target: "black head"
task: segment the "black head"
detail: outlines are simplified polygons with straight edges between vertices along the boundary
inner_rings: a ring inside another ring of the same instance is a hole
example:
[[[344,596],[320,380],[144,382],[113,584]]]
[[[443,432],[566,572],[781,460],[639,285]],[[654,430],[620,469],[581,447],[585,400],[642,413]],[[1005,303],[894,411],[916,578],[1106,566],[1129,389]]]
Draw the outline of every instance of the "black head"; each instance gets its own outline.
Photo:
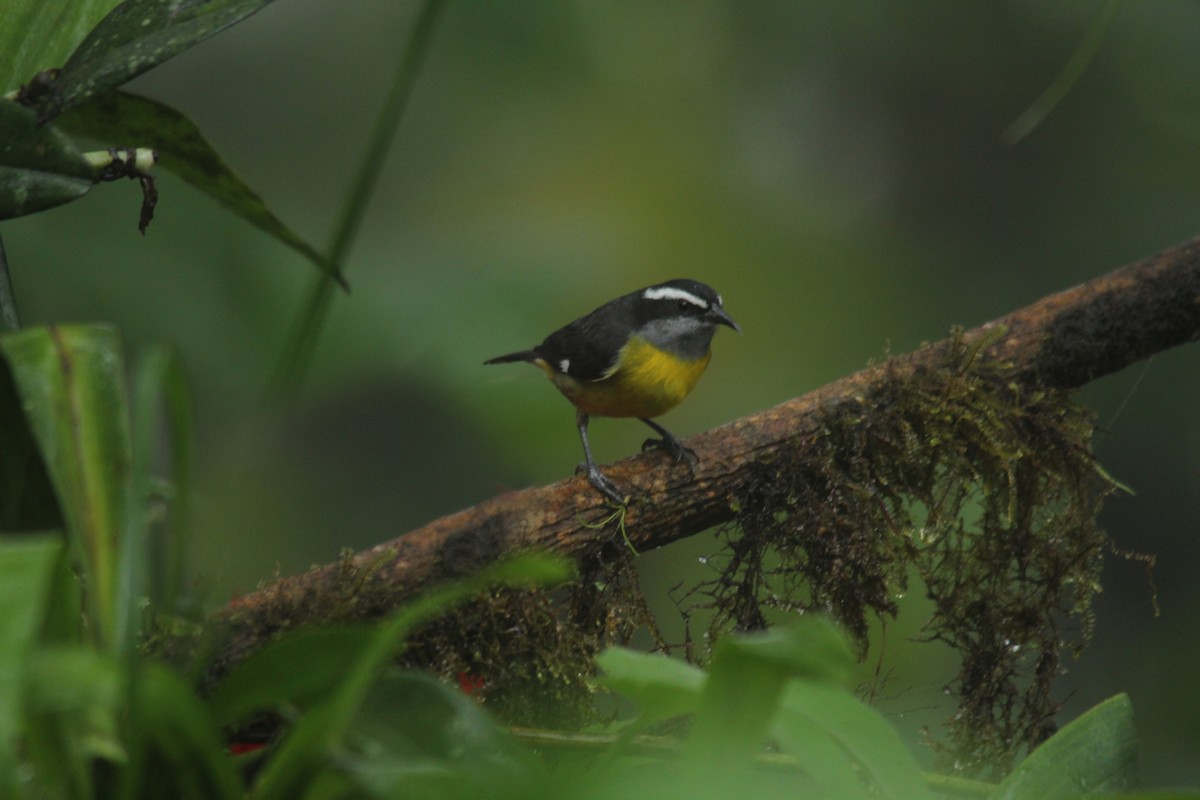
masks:
[[[689,360],[706,354],[717,326],[724,325],[740,332],[740,328],[724,309],[720,295],[708,285],[689,279],[677,279],[640,290],[632,295],[637,323],[634,333],[659,347]]]
[[[676,279],[642,289],[636,293],[639,319],[645,324],[654,320],[681,319],[692,320],[704,326],[713,328],[717,325],[725,325],[739,332],[741,327],[724,311],[722,297],[708,285],[691,279]]]

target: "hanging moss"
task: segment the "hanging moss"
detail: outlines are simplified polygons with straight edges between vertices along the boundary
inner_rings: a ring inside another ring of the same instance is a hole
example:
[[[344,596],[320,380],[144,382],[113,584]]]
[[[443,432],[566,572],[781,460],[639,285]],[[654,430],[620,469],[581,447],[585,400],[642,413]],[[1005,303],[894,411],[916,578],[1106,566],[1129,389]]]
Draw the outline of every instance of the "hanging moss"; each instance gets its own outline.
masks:
[[[1018,753],[1042,741],[1054,731],[1053,680],[1063,671],[1062,654],[1086,645],[1093,626],[1091,600],[1099,588],[1101,558],[1109,540],[1095,523],[1101,502],[1116,486],[1098,466],[1090,449],[1093,417],[1061,391],[1030,390],[1006,379],[1004,365],[978,362],[979,345],[969,348],[958,333],[943,365],[908,370],[891,367],[870,392],[826,407],[817,439],[796,456],[761,466],[737,493],[738,522],[722,531],[726,549],[717,560],[719,576],[697,588],[685,613],[713,609],[712,632],[764,627],[768,610],[828,612],[865,646],[870,615],[894,616],[910,570],[915,568],[937,610],[924,627],[926,638],[945,642],[961,653],[962,667],[952,686],[962,705],[951,721],[946,761],[973,773],[1004,772]]]
[[[732,495],[737,520],[719,531],[725,549],[708,560],[718,576],[691,589],[682,602],[687,657],[702,661],[705,648],[695,648],[691,633],[702,610],[709,614],[707,644],[729,630],[759,629],[781,613],[827,612],[856,637],[864,654],[871,617],[895,617],[910,574],[918,575],[935,608],[923,634],[956,649],[962,666],[951,686],[960,701],[942,750],[946,762],[974,775],[1006,772],[1015,757],[1052,734],[1057,704],[1050,690],[1068,652],[1080,650],[1090,638],[1102,556],[1111,543],[1095,523],[1102,500],[1116,488],[1091,453],[1093,417],[1062,391],[1033,389],[1010,380],[1006,365],[979,359],[988,341],[968,345],[957,332],[942,363],[914,366],[899,359],[881,365],[884,376],[860,395],[840,399],[823,407],[819,432],[789,454],[756,465]],[[577,728],[597,718],[590,678],[596,652],[611,643],[628,643],[635,632],[649,632],[653,645],[667,650],[639,586],[631,554],[616,531],[612,541],[580,566],[581,578],[555,591],[493,590],[415,631],[401,660],[457,682],[508,724]],[[259,610],[267,630],[285,631],[316,620],[357,619],[387,613],[404,593],[346,553],[333,591],[314,596],[310,605],[283,602]]]
[[[1003,772],[1017,755],[1048,737],[1054,730],[1053,680],[1063,671],[1063,655],[1086,645],[1094,623],[1091,608],[1108,539],[1095,523],[1101,501],[1116,488],[1090,452],[1093,417],[1061,391],[1032,390],[1007,380],[1004,364],[981,362],[977,355],[987,342],[969,346],[957,334],[943,364],[907,369],[893,361],[869,392],[825,407],[819,434],[793,455],[758,466],[736,493],[737,521],[721,530],[725,550],[710,560],[719,575],[692,590],[683,608],[688,631],[698,610],[711,612],[708,642],[730,629],[758,629],[779,613],[825,612],[847,627],[865,652],[871,616],[894,616],[911,571],[919,576],[936,610],[923,629],[928,639],[942,641],[959,651],[963,665],[952,687],[961,702],[943,749],[946,761],[975,774]],[[591,658],[603,646],[646,628],[664,648],[625,554],[610,563],[594,561],[578,584],[556,594],[499,592],[438,622],[433,644],[413,644],[412,660],[448,674],[480,675],[486,680],[479,695],[510,723],[577,724],[588,719],[587,675]]]
[[[653,617],[647,608],[628,551],[616,545],[603,553],[613,560],[594,559],[582,566],[580,579],[555,591],[495,589],[413,631],[401,660],[404,664],[437,672],[479,700],[500,719],[512,725],[578,729],[598,719],[591,678],[596,654],[608,644],[627,644],[637,630],[648,630],[661,643]]]

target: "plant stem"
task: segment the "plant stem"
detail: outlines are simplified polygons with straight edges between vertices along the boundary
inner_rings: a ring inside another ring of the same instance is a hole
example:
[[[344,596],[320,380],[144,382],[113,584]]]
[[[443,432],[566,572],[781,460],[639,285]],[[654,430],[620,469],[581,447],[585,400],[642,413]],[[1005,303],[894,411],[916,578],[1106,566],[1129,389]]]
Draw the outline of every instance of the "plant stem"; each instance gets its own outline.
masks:
[[[1004,130],[1004,139],[1010,145],[1015,144],[1035,130],[1062,100],[1078,80],[1097,52],[1109,25],[1116,14],[1118,0],[1106,0],[1096,19],[1089,28],[1083,40],[1073,53],[1065,66],[1038,98],[1013,122]]]
[[[2,239],[0,239],[0,330],[14,331],[20,329],[19,318],[17,312],[15,297],[12,286]]]
[[[331,275],[344,274],[344,261],[358,231],[384,162],[409,99],[420,67],[428,53],[436,21],[445,0],[426,0],[415,22],[412,33],[361,159],[326,252],[330,269],[314,277],[305,302],[293,321],[290,333],[267,389],[266,399],[269,405],[277,405],[299,388],[310,365],[332,301],[335,282]]]

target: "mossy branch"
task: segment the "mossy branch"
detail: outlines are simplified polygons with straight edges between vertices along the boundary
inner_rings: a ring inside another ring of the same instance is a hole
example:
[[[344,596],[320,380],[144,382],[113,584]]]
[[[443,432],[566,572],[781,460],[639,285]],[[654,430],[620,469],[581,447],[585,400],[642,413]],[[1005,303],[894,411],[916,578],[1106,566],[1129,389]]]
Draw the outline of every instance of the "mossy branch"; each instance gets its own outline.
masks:
[[[628,539],[640,552],[653,549],[737,518],[740,490],[761,477],[762,467],[792,461],[818,446],[823,425],[840,407],[859,403],[879,387],[942,365],[966,352],[972,360],[987,361],[1002,384],[1026,392],[1074,389],[1153,354],[1200,337],[1200,239],[1196,239],[1047,298],[973,329],[872,366],[809,393],[691,438],[685,443],[700,456],[694,475],[657,452],[635,456],[606,467],[606,473],[633,497],[623,520]],[[515,551],[543,548],[578,557],[611,543],[622,548],[619,532],[594,526],[613,512],[582,477],[549,485],[510,492],[432,522],[388,542],[303,574],[279,579],[215,612],[213,622],[225,626],[230,639],[223,656],[234,660],[280,630],[312,622],[381,612],[439,581],[471,573]],[[369,574],[369,590],[364,590],[363,574]]]

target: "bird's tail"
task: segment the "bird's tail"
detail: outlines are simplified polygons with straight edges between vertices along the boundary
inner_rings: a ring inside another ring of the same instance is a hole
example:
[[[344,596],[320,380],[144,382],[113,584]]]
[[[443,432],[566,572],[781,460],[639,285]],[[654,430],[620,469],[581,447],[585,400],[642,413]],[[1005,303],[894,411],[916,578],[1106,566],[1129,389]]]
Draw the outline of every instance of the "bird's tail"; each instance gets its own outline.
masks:
[[[486,365],[507,363],[520,362],[533,362],[541,358],[537,352],[533,350],[526,350],[512,353],[496,357],[483,362]]]

